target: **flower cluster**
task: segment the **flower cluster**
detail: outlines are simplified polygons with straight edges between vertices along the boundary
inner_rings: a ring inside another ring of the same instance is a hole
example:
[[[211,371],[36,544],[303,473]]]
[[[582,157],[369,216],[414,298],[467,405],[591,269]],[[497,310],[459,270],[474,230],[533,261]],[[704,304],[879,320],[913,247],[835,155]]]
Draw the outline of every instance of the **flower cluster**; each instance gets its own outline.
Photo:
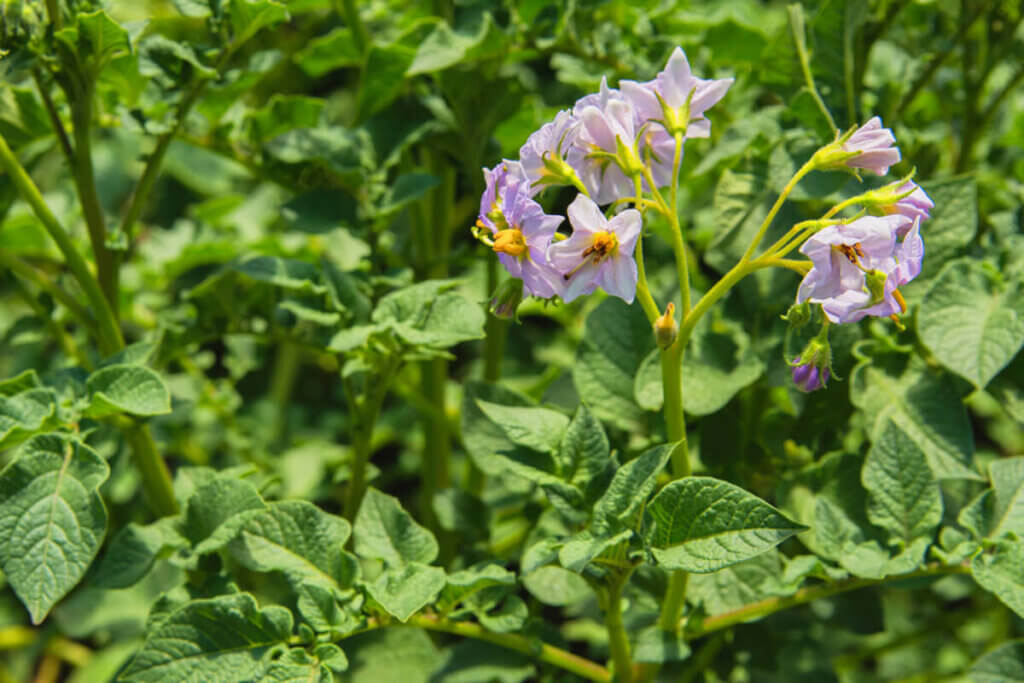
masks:
[[[636,196],[637,186],[649,190],[669,184],[686,138],[709,136],[711,124],[703,114],[724,96],[733,79],[707,80],[694,77],[682,49],[676,48],[663,71],[649,82],[622,81],[620,89],[611,89],[604,80],[598,93],[587,95],[532,134],[521,148],[518,160],[506,160],[490,171],[485,168],[486,188],[482,197],[477,226],[512,277],[523,280],[525,293],[542,298],[558,296],[567,302],[600,288],[631,303],[636,293],[638,272],[634,252],[642,228],[640,212],[627,208],[608,219],[599,207]],[[535,197],[545,186],[570,185],[581,191],[567,211],[573,234],[569,237],[555,233],[563,218],[545,214]]]

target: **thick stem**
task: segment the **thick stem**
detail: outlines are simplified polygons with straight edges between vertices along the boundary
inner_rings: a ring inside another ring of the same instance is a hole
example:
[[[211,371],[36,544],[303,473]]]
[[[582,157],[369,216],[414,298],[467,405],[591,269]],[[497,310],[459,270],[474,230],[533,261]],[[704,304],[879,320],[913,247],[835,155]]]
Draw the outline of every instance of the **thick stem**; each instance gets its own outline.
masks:
[[[147,425],[135,422],[122,431],[132,447],[136,465],[141,475],[143,489],[150,506],[156,514],[162,517],[178,514],[178,506],[174,495],[171,477],[167,467],[159,453],[155,442]]]
[[[352,445],[354,453],[352,465],[351,477],[349,481],[344,504],[343,515],[346,519],[353,523],[360,507],[362,498],[365,494],[366,482],[366,471],[369,460],[371,447],[370,442],[373,427],[372,423],[368,428],[357,427],[357,432],[354,436]]]
[[[124,346],[123,338],[109,303],[85,260],[75,247],[69,235],[50,210],[39,191],[3,138],[0,136],[0,166],[5,170],[24,200],[28,203],[62,253],[69,268],[82,288],[97,319],[98,327],[98,346],[104,355],[115,353]]]
[[[609,646],[612,658],[616,683],[629,683],[632,679],[633,668],[628,639],[622,617],[622,592],[628,575],[614,580],[607,588],[607,603],[605,607],[605,622],[609,640]]]
[[[286,442],[288,433],[288,410],[291,396],[302,361],[301,347],[284,339],[277,350],[270,387],[270,394],[276,410],[275,422],[272,441],[275,447],[282,448]]]
[[[91,87],[84,87],[80,92],[76,92],[71,103],[75,148],[73,170],[75,183],[85,219],[97,269],[99,283],[116,319],[118,315],[119,291],[119,279],[118,260],[114,252],[107,247],[105,221],[97,192],[91,153],[92,97]]]
[[[682,397],[682,362],[685,343],[678,340],[661,353],[662,380],[664,392],[663,410],[669,442],[677,444],[672,454],[672,464],[673,478],[682,478],[690,475],[690,469]]]

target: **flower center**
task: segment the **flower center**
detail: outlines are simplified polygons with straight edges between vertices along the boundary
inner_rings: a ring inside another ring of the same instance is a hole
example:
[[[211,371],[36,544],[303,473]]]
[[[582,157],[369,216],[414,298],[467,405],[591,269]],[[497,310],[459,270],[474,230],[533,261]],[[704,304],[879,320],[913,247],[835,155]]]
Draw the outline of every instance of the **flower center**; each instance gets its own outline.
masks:
[[[613,233],[608,231],[604,231],[595,234],[593,244],[582,252],[584,260],[591,257],[595,263],[599,263],[614,253],[618,245],[618,241],[617,236]]]
[[[527,251],[527,247],[522,232],[516,228],[511,228],[500,230],[494,235],[493,250],[498,253],[505,253],[517,258],[523,258]]]
[[[859,263],[859,259],[864,257],[865,254],[860,243],[856,243],[852,245],[839,245],[832,247],[841,253],[853,264],[858,265]]]

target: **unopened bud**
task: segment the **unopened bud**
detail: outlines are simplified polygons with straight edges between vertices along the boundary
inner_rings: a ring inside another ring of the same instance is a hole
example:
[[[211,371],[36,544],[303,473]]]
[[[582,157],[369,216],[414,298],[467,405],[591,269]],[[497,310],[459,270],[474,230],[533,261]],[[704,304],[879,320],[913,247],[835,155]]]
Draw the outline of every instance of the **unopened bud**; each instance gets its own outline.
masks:
[[[492,296],[489,305],[489,311],[496,317],[502,319],[514,319],[518,321],[517,310],[523,299],[524,293],[523,281],[516,278],[509,278],[500,284]]]
[[[812,316],[810,303],[807,301],[792,305],[788,310],[786,314],[782,316],[782,319],[787,321],[792,329],[800,329],[810,321]]]
[[[670,302],[666,306],[665,313],[656,319],[653,326],[655,339],[657,344],[660,348],[665,349],[672,345],[676,340],[678,333],[678,326],[673,316],[674,312],[674,303]]]

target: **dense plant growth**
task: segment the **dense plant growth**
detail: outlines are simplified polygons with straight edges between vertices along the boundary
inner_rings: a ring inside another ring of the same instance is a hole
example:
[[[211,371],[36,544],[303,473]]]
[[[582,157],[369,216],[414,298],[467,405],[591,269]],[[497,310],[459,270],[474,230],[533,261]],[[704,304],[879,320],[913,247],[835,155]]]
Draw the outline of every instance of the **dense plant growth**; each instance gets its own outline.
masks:
[[[1024,679],[1024,88],[1024,10],[1009,1],[637,2],[409,3],[341,0],[0,1],[0,681],[657,681],[998,681]]]

